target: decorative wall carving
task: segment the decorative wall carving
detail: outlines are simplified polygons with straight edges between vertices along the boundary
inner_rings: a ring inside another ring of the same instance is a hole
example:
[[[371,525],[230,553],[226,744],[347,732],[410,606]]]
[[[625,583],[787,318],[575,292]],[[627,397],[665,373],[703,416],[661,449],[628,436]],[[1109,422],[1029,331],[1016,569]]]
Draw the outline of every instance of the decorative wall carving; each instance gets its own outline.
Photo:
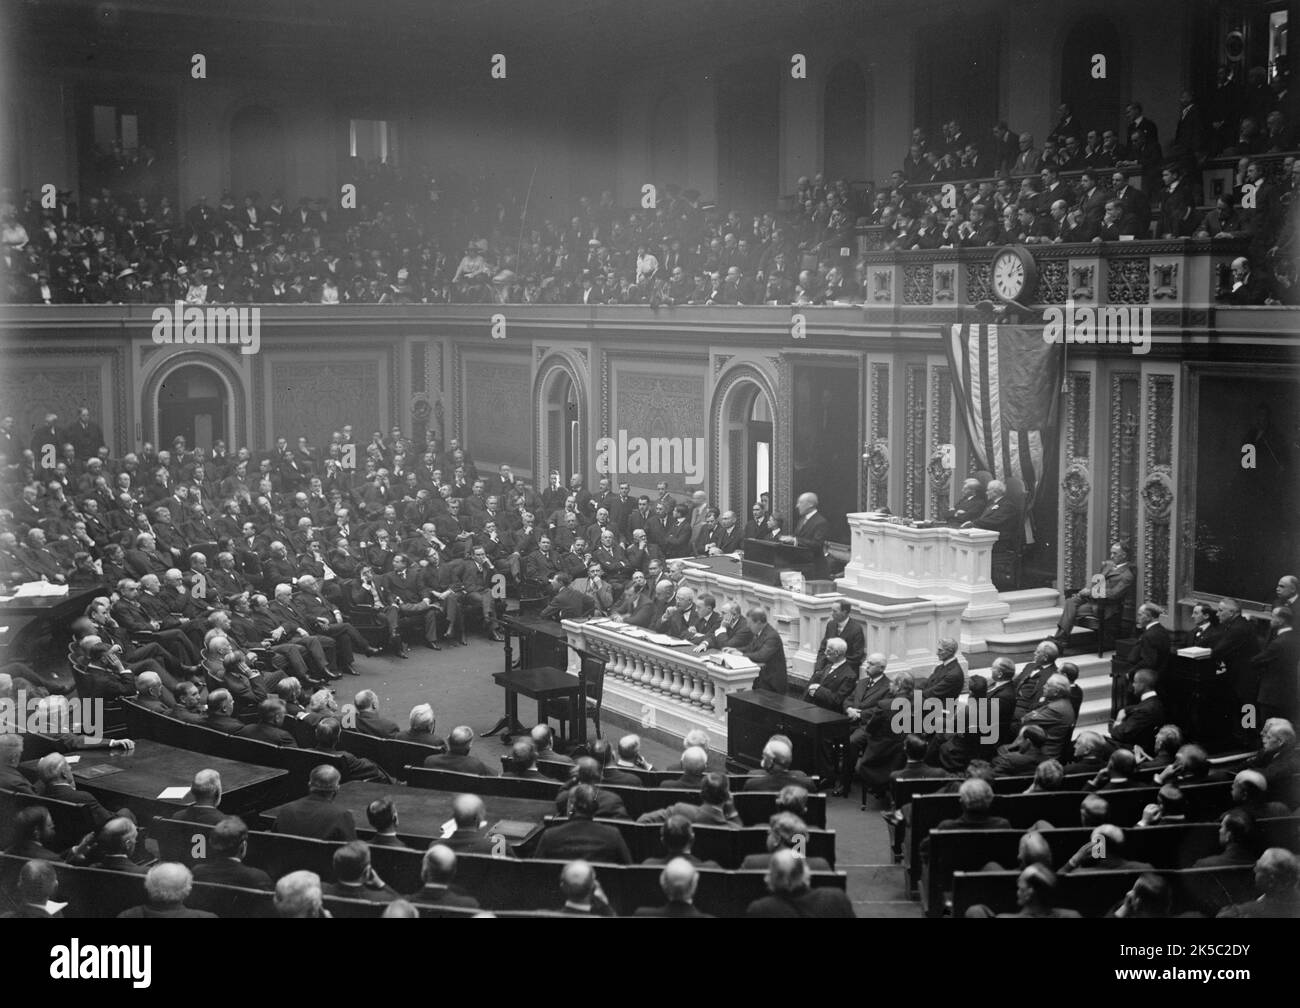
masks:
[[[904,305],[930,305],[933,301],[933,268],[930,263],[904,265],[903,301]]]
[[[968,264],[966,274],[966,304],[975,304],[981,301],[992,299],[993,295],[991,283],[991,262],[976,262]]]
[[[873,270],[872,274],[873,288],[872,299],[877,302],[887,302],[893,299],[892,284],[892,272],[888,270]]]
[[[1150,282],[1152,289],[1152,300],[1178,300],[1178,286],[1179,264],[1175,262],[1164,262],[1152,261]]]
[[[1145,304],[1149,303],[1150,281],[1149,260],[1145,258],[1112,258],[1107,261],[1107,301],[1112,304]]]
[[[903,513],[906,517],[915,519],[924,518],[926,447],[926,393],[925,368],[921,365],[910,365],[906,371],[905,400],[905,429],[903,503]]]
[[[380,365],[376,359],[348,361],[313,362],[306,359],[280,359],[270,363],[268,402],[270,406],[272,432],[289,436],[304,433],[313,444],[327,444],[331,432],[351,423],[358,437],[368,437],[371,431],[387,428],[386,417],[381,415],[376,389],[380,384]]]
[[[931,492],[929,503],[929,518],[940,520],[950,504],[952,470],[946,468],[936,457],[940,445],[953,443],[952,420],[952,395],[950,370],[945,366],[937,366],[930,369],[929,398],[929,440],[933,447],[927,467],[929,471]]]
[[[1148,375],[1146,382],[1144,476],[1141,488],[1144,516],[1144,564],[1146,579],[1146,598],[1162,606],[1169,605],[1170,589],[1170,563],[1173,529],[1170,519],[1175,494],[1172,464],[1174,379],[1172,375]]]
[[[61,364],[47,358],[49,351],[45,351],[31,364],[6,361],[4,368],[0,369],[0,400],[4,414],[14,416],[15,424],[13,431],[16,442],[25,448],[33,430],[42,423],[47,412],[57,413],[60,428],[74,422],[80,408],[84,406],[90,410],[92,420],[104,427],[107,420],[103,390],[104,369],[108,362],[74,363]],[[105,437],[111,436],[111,430],[105,429]],[[79,351],[79,356],[92,356]]]
[[[411,383],[410,392],[415,393],[425,391],[427,378],[426,369],[427,347],[425,343],[418,341],[411,344],[410,353],[410,375]]]
[[[942,268],[936,267],[934,271],[934,301],[939,302],[952,302],[955,298],[955,268]]]
[[[1110,434],[1107,515],[1107,544],[1120,542],[1132,551],[1136,530],[1137,444],[1138,374],[1134,372],[1118,372],[1111,375],[1109,430]]]
[[[495,464],[508,463],[514,467],[527,468],[530,464],[528,445],[518,437],[518,432],[527,430],[530,423],[529,364],[526,357],[520,361],[517,354],[508,359],[498,359],[499,355],[493,355],[492,359],[470,357],[464,360],[460,379],[466,404],[465,438],[472,446],[473,457],[482,465],[485,461]]]
[[[1077,301],[1091,301],[1095,299],[1095,267],[1091,265],[1073,267],[1071,271],[1070,296]]]
[[[869,482],[869,509],[885,508],[888,498],[889,377],[889,364],[876,362],[870,366],[869,419],[868,429],[869,452],[884,458],[884,466],[872,465],[868,466]]]
[[[1068,378],[1068,394],[1064,402],[1064,434],[1063,457],[1070,460],[1062,477],[1062,488],[1065,511],[1062,530],[1063,556],[1063,589],[1082,584],[1087,572],[1087,513],[1091,487],[1090,446],[1091,376],[1085,372],[1071,372]]]
[[[1063,304],[1067,297],[1069,287],[1068,280],[1068,260],[1046,259],[1039,264],[1039,277],[1036,300],[1046,304]]]

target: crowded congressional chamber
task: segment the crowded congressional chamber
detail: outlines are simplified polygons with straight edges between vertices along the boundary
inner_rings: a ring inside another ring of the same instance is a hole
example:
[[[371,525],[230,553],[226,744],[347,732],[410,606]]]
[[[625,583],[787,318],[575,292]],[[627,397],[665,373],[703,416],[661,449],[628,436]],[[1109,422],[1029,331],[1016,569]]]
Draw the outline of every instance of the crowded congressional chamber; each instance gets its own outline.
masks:
[[[219,5],[61,0],[5,6],[0,158],[0,915],[13,918],[336,917],[1300,917],[1300,353],[1300,105],[1286,27],[1300,0],[804,0],[417,4],[235,0]]]

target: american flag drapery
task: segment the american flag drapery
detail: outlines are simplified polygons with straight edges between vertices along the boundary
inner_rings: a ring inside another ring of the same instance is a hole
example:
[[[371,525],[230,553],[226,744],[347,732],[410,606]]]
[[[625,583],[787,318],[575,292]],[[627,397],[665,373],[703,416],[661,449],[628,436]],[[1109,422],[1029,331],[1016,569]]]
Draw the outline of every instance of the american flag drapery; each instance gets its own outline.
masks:
[[[1025,543],[1034,542],[1029,518],[1044,469],[1045,451],[1054,450],[1065,345],[1044,341],[1041,328],[975,323],[946,326],[941,334],[953,377],[953,388],[972,451],[980,467],[1001,480],[1016,479],[1024,486]]]

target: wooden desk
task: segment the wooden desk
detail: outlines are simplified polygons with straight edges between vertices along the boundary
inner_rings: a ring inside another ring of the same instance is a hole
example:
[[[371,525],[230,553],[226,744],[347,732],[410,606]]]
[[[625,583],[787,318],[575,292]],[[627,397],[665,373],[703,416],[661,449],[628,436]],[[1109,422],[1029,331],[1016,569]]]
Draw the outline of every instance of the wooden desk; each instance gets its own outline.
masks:
[[[71,767],[77,787],[96,795],[107,808],[131,807],[141,822],[146,822],[155,815],[174,816],[178,810],[194,802],[190,792],[176,798],[160,798],[161,791],[170,787],[189,787],[198,771],[210,768],[221,775],[223,796],[220,808],[224,813],[241,815],[253,813],[261,807],[279,779],[287,775],[285,770],[239,762],[177,748],[146,739],[136,741],[134,752],[96,750],[81,753],[81,759]],[[115,767],[114,773],[97,774],[94,769],[101,766]]]
[[[74,684],[61,653],[66,643],[64,627],[81,614],[94,598],[108,593],[104,586],[82,589],[71,589],[67,595],[59,597],[19,598],[0,604],[0,626],[8,626],[8,631],[0,636],[0,662],[20,661],[32,666],[38,682],[55,693],[68,693]],[[57,660],[53,662],[40,661],[46,655]]]
[[[845,715],[827,710],[801,699],[758,690],[731,694],[728,698],[728,757],[746,765],[759,767],[764,745],[773,734],[784,734],[791,739],[794,752],[792,767],[807,774],[827,780],[835,778],[837,768],[822,765],[827,742],[848,738],[852,724]]]
[[[335,799],[336,804],[351,811],[360,837],[367,837],[374,834],[368,823],[366,811],[369,803],[384,797],[391,798],[398,813],[400,835],[429,839],[442,837],[442,825],[452,818],[453,794],[417,788],[368,782],[350,782],[342,785]],[[545,816],[556,814],[555,802],[512,797],[492,796],[483,799],[489,824],[505,819],[541,825]],[[262,820],[273,823],[283,805],[262,811]]]
[[[547,702],[554,699],[569,698],[575,712],[577,721],[573,741],[581,744],[586,742],[584,707],[585,686],[581,676],[571,675],[565,670],[549,666],[504,671],[493,676],[494,681],[505,690],[506,720],[514,725],[518,725],[518,695],[523,695],[537,700],[538,724],[546,721],[545,710]]]

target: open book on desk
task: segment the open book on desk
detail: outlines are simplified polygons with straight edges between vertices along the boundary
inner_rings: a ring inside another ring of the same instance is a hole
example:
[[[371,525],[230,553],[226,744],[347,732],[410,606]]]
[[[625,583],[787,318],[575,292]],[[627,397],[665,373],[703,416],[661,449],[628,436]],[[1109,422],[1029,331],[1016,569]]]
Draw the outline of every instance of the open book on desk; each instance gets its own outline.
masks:
[[[721,665],[730,670],[746,668],[754,663],[742,655],[722,652],[708,652],[702,657],[703,661]]]

